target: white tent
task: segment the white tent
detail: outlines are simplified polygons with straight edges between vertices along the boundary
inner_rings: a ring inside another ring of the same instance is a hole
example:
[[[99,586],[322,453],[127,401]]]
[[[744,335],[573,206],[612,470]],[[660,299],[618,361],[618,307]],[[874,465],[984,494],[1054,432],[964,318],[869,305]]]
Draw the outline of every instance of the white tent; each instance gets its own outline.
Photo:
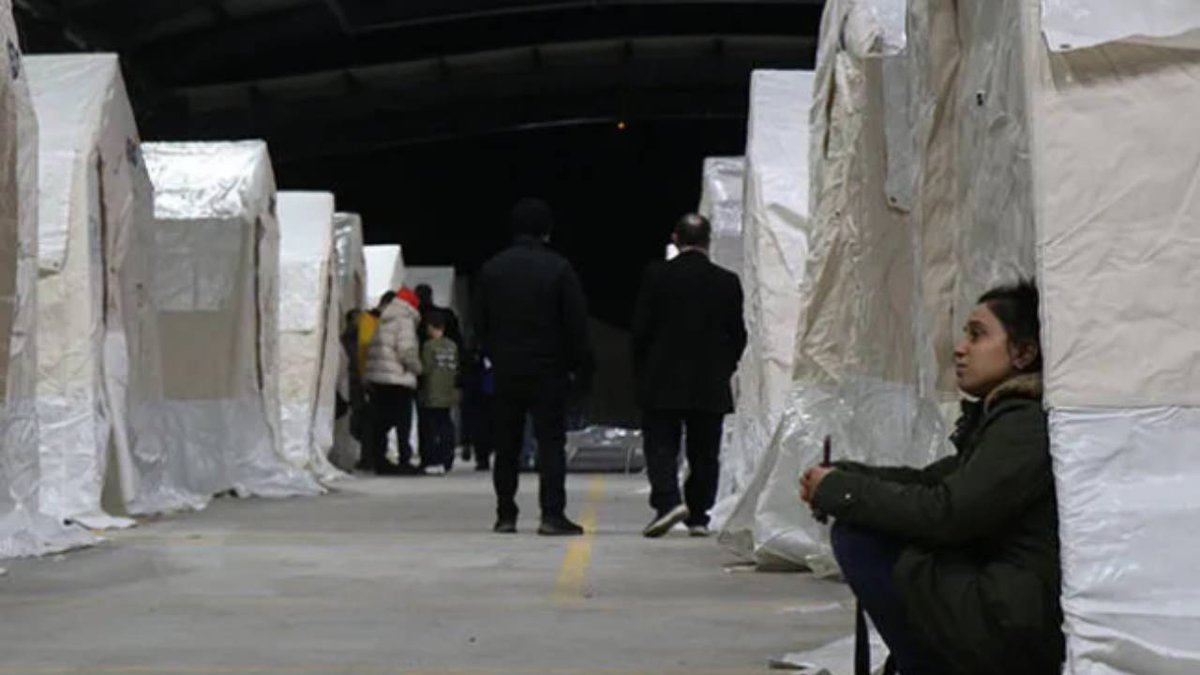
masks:
[[[457,300],[456,287],[456,273],[454,267],[438,267],[432,266],[426,267],[414,266],[406,268],[403,282],[404,286],[413,289],[422,284],[429,285],[433,292],[434,304],[443,307],[449,307],[458,311],[456,304]]]
[[[340,309],[343,317],[349,311],[362,308],[366,299],[366,263],[364,255],[364,245],[361,215],[352,213],[336,213],[334,221],[335,225],[335,243],[340,292]]]
[[[364,255],[362,220],[358,214],[346,213],[335,213],[335,241],[340,289],[339,324],[339,335],[347,328],[344,318],[349,311],[363,309],[366,298],[366,266]],[[361,451],[359,442],[352,435],[350,415],[345,414],[335,420],[333,447],[330,460],[342,470],[351,471],[360,459]],[[349,402],[351,398],[350,356],[343,348],[338,350],[339,360],[337,390],[343,400]]]
[[[743,268],[742,260],[744,255],[743,230],[743,210],[745,157],[712,157],[704,159],[701,199],[698,212],[710,220],[713,231],[711,250],[711,259],[717,264],[740,275]]]
[[[136,509],[151,512],[204,506],[213,494],[231,490],[242,496],[280,497],[319,494],[322,488],[306,473],[289,465],[280,445],[278,388],[279,232],[275,214],[275,185],[266,145],[259,141],[229,143],[143,143],[143,154],[155,191],[155,221],[153,225],[153,272],[150,293],[158,314],[164,398],[158,417],[166,450],[161,456],[137,456],[142,485]]]
[[[139,486],[133,456],[160,456],[163,446],[150,410],[161,399],[162,383],[158,372],[156,319],[151,299],[145,295],[150,273],[148,233],[153,216],[152,187],[140,154],[140,141],[116,54],[28,56],[26,64],[33,101],[39,120],[39,273],[38,395],[43,511],[96,528],[131,526],[132,519],[109,516],[105,509],[121,514],[135,498]]]
[[[771,439],[784,408],[791,382],[803,279],[811,232],[808,203],[808,125],[804,113],[811,101],[813,73],[801,71],[756,71],[752,78],[748,136],[745,163],[742,282],[745,299],[745,317],[750,340],[736,377],[738,395],[732,433],[735,445],[726,453],[738,458],[723,488],[728,498],[741,502],[722,531],[722,541],[747,555],[754,549],[754,505],[744,498],[756,468]],[[717,508],[717,517],[729,504]]]
[[[1156,0],[1133,4],[1106,0],[1024,0],[1007,13],[976,2],[981,34],[994,35],[990,59],[1020,73],[1026,136],[1015,142],[1029,149],[1026,181],[999,185],[1036,226],[1050,429],[1058,492],[1068,673],[1181,674],[1200,672],[1200,586],[1193,579],[1200,562],[1200,548],[1190,538],[1200,524],[1200,462],[1196,462],[1196,442],[1200,435],[1200,193],[1200,138],[1195,117],[1200,108],[1200,5],[1192,0]]]
[[[381,296],[388,291],[394,291],[400,288],[405,282],[405,267],[401,245],[373,245],[364,247],[364,255],[367,273],[367,307],[376,307]]]
[[[954,399],[950,349],[956,323],[956,289],[966,297],[975,286],[991,284],[998,269],[1016,276],[1022,261],[1008,256],[1018,238],[1015,229],[1002,237],[983,223],[959,236],[955,229],[961,214],[954,211],[959,189],[951,167],[960,157],[977,156],[978,147],[954,144],[956,99],[944,99],[958,59],[952,2],[912,2],[908,16],[892,17],[888,2],[833,2],[826,5],[811,112],[813,232],[795,346],[794,381],[782,421],[734,518],[751,524],[751,534],[725,540],[762,564],[823,568],[829,561],[826,530],[797,502],[797,479],[803,469],[820,463],[825,436],[831,439],[834,456],[883,464],[924,465],[947,450],[939,404]],[[961,253],[980,243],[989,236],[992,266],[973,276],[959,274]],[[897,54],[894,47],[907,41],[907,49]]]
[[[334,196],[325,192],[279,192],[278,208],[281,234],[280,303],[280,375],[281,409],[284,453],[295,466],[306,469],[323,482],[333,481],[345,475],[328,460],[332,449],[336,389],[340,347],[338,329],[340,288],[334,239]]]
[[[28,89],[9,0],[0,0],[0,36],[7,45],[0,70],[0,195],[0,558],[40,555],[90,543],[93,539],[84,531],[63,526],[59,521],[42,513],[39,499],[40,477],[39,438],[35,398],[37,359],[36,351],[37,210],[37,124]]]

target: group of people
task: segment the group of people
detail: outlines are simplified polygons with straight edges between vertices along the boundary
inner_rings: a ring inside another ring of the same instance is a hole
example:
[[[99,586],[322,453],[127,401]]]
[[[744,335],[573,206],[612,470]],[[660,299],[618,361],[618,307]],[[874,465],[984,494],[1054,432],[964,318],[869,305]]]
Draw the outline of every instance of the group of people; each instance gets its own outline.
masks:
[[[832,550],[861,607],[890,648],[889,672],[916,675],[1060,672],[1063,650],[1057,510],[1042,392],[1038,289],[1031,281],[992,289],[981,297],[954,352],[958,385],[966,399],[952,439],[958,453],[923,469],[837,462],[808,469],[800,479],[799,499],[832,521]],[[673,260],[654,263],[645,273],[634,312],[632,348],[653,514],[642,535],[656,539],[683,522],[692,536],[705,536],[717,489],[723,420],[733,409],[731,381],[747,342],[739,278],[708,260],[711,224],[691,213],[678,221],[671,238],[681,253]],[[522,200],[511,213],[515,243],[481,268],[472,314],[477,352],[488,368],[497,533],[517,533],[516,496],[526,418],[532,418],[539,474],[540,535],[579,535],[584,530],[566,516],[565,431],[568,402],[587,391],[594,370],[583,289],[570,263],[547,246],[554,218],[541,200]],[[458,400],[452,391],[462,345],[445,311],[421,311],[433,303],[403,290],[383,309],[365,355],[374,425],[369,435],[372,461],[380,462],[387,429],[404,426],[418,382],[432,451],[421,463],[443,461],[451,427],[441,412]],[[677,465],[683,450],[690,470],[681,494]]]
[[[463,359],[463,339],[457,316],[451,309],[435,305],[431,287],[423,284],[413,289],[386,292],[375,309],[347,315],[347,328],[342,337],[343,347],[349,357],[351,430],[363,447],[358,468],[382,475],[418,475],[437,469],[449,473],[454,463],[459,434],[455,424],[456,410],[464,423],[464,439],[480,441],[463,447],[475,450],[477,469],[488,469],[491,436],[476,429],[484,392],[471,391],[485,388],[486,364]],[[413,465],[414,449],[410,441],[413,408],[417,410],[418,464]],[[388,460],[389,435],[396,433],[398,463]],[[462,390],[470,390],[468,405]]]

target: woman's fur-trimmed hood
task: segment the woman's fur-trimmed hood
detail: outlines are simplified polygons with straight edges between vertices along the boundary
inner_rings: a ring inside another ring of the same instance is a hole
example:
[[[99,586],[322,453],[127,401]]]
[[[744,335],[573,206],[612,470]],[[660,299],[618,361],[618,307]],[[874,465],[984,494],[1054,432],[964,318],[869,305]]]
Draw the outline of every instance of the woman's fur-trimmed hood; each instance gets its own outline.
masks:
[[[1017,398],[1026,399],[1041,400],[1044,393],[1042,373],[1028,373],[1017,375],[997,386],[987,397],[984,404],[985,410],[990,410],[996,404],[1004,400]]]

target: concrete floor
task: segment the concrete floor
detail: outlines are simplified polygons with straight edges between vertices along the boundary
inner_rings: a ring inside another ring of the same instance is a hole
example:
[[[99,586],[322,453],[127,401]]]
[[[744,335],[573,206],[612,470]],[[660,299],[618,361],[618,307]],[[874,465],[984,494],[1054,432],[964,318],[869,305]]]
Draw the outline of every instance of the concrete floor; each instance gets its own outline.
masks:
[[[220,499],[204,512],[176,516],[113,535],[100,547],[52,559],[8,562],[9,574],[0,578],[0,673],[382,673],[491,674],[760,673],[770,656],[813,647],[850,633],[852,622],[845,587],[796,574],[764,574],[726,569],[734,560],[712,540],[690,539],[678,532],[653,542],[638,534],[649,515],[642,477],[571,476],[571,512],[594,526],[594,534],[573,540],[536,537],[536,477],[523,475],[521,534],[507,537],[490,533],[493,501],[486,476],[465,471],[447,477],[359,479],[322,498],[281,501]]]

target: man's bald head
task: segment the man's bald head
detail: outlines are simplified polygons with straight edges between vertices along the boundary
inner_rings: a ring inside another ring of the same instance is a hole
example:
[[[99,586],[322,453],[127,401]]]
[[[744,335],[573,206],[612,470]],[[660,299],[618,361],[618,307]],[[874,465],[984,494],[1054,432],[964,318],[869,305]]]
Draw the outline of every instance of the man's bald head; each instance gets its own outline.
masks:
[[[695,213],[689,213],[680,218],[674,229],[673,240],[676,246],[681,249],[690,248],[708,249],[711,243],[712,231],[711,225],[707,218]]]

